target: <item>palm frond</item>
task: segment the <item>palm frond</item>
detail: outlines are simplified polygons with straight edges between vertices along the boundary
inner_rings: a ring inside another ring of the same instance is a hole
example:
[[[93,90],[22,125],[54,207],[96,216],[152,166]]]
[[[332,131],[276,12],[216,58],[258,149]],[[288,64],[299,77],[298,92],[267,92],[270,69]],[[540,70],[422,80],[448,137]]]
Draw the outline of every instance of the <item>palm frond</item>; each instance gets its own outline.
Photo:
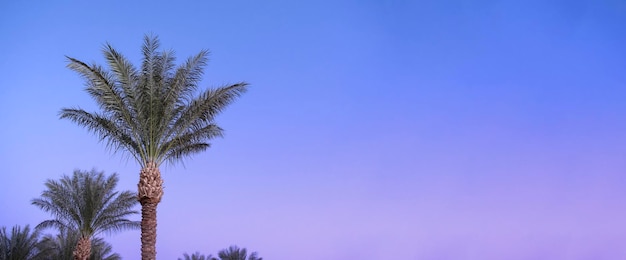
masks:
[[[55,219],[51,219],[49,220],[45,220],[39,223],[36,227],[36,228],[41,229],[55,228],[55,229],[59,230],[70,229],[74,229],[78,227],[73,226],[69,226],[67,225],[71,223],[67,223],[67,224],[61,221]]]
[[[179,133],[183,132],[193,125],[207,123],[212,123],[215,116],[219,113],[237,98],[247,91],[248,83],[240,83],[232,85],[214,89],[208,89],[202,93],[199,97],[191,101],[174,123],[170,129],[174,132]]]
[[[161,146],[161,149],[165,149],[160,153],[165,160],[177,160],[187,155],[207,149],[210,145],[202,141],[212,139],[216,137],[223,137],[223,129],[215,124],[209,124],[197,129],[193,129],[181,134],[173,139],[166,142]],[[194,148],[196,149],[189,149]]]
[[[132,132],[127,129],[122,128],[112,119],[100,114],[94,113],[89,113],[81,109],[77,109],[63,108],[60,113],[60,119],[68,119],[85,128],[89,131],[95,133],[100,139],[100,141],[105,141],[108,147],[118,150],[122,150],[129,151],[131,155],[137,159],[139,159],[143,153],[142,149],[132,136]]]
[[[207,57],[209,53],[206,49],[194,56],[191,57],[182,65],[177,68],[175,75],[167,89],[167,93],[165,97],[167,101],[166,103],[172,105],[184,106],[194,99],[193,95],[197,89],[197,85],[202,78],[203,73],[208,61]]]
[[[209,140],[215,137],[223,136],[221,128],[218,130],[212,126],[214,117],[237,98],[247,91],[247,83],[239,83],[232,85],[215,89],[208,89],[197,98],[191,101],[188,106],[181,109],[180,116],[174,120],[164,135],[165,141],[162,149],[163,153],[170,154],[160,157],[164,160],[176,160],[181,158],[181,155],[186,155],[191,153],[180,153],[180,151],[186,150],[191,152],[204,150],[200,149],[191,150],[187,149],[181,149],[180,140],[184,139],[191,133],[198,131],[211,134],[207,135],[193,135],[205,140]],[[187,138],[190,141],[197,141],[197,139]],[[213,129],[210,131],[203,131],[208,129]]]
[[[132,119],[132,114],[129,110],[129,104],[132,100],[127,100],[126,96],[118,83],[119,77],[115,77],[98,65],[88,65],[83,62],[73,58],[67,57],[69,61],[68,67],[83,76],[87,81],[87,91],[98,104],[101,108],[108,115],[116,120],[118,124],[123,125],[128,129],[132,129],[136,128]],[[128,71],[122,71],[119,73],[133,73]],[[129,76],[120,80],[129,80]],[[114,68],[114,71],[118,70]]]
[[[174,149],[170,149],[169,152],[163,157],[167,158],[166,160],[172,163],[179,161],[184,158],[192,154],[198,153],[206,150],[210,147],[210,143],[195,143],[191,144],[186,144],[182,146],[180,146]]]
[[[116,104],[119,105],[124,105],[126,109],[120,108],[116,108],[116,110],[125,110],[124,117],[125,124],[131,127],[136,132],[138,127],[134,119],[137,117],[137,92],[138,72],[131,62],[109,44],[107,44],[103,51],[104,55],[108,62],[109,66],[114,74],[117,88],[122,89],[117,91],[118,96],[121,101]]]

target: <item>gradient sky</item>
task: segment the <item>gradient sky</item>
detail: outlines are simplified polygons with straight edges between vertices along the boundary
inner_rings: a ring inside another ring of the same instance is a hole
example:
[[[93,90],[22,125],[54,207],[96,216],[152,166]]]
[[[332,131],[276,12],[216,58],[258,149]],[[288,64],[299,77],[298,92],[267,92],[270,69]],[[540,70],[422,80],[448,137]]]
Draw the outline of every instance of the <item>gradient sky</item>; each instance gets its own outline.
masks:
[[[248,80],[252,89],[216,119],[226,131],[226,138],[215,140],[211,149],[176,165],[162,166],[166,192],[158,212],[158,258],[175,259],[185,252],[213,253],[232,244],[258,252],[267,260],[359,259],[482,260],[626,259],[626,1],[497,1],[426,1],[390,0],[386,1],[2,1],[0,5],[0,166],[0,226],[35,225],[50,216],[29,204],[44,188],[44,181],[80,169],[120,173],[120,188],[135,190],[140,167],[129,157],[109,152],[96,137],[70,122],[57,119],[61,107],[80,106],[91,111],[96,108],[78,75],[66,68],[64,55],[104,64],[101,49],[107,41],[137,64],[144,33],[158,34],[164,48],[175,50],[180,61],[204,48],[212,51],[202,88]],[[124,259],[140,259],[139,231],[129,231],[104,237]]]

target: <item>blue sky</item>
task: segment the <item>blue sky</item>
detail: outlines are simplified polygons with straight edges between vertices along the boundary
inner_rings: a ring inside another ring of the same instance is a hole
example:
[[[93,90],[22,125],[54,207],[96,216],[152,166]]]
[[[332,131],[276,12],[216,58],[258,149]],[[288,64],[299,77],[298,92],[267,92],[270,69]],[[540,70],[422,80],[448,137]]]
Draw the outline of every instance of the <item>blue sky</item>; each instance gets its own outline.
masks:
[[[173,3],[156,1],[48,2],[42,3],[0,2],[0,126],[0,161],[4,171],[0,176],[0,226],[35,224],[49,216],[29,204],[43,189],[44,181],[80,169],[120,173],[120,188],[135,190],[140,168],[126,156],[109,153],[94,135],[57,116],[62,107],[79,106],[89,110],[96,108],[83,89],[81,78],[67,68],[64,55],[104,64],[100,49],[107,42],[138,63],[143,34],[158,34],[163,48],[175,50],[180,61],[206,48],[212,52],[202,86],[208,87],[243,81],[251,82],[251,90],[217,119],[227,136],[214,141],[211,149],[179,164],[162,166],[166,192],[158,212],[158,258],[175,259],[185,252],[213,253],[234,243],[257,252],[266,259],[613,259],[626,258],[626,214],[626,101],[626,3],[621,1],[394,1],[184,1]],[[125,259],[139,259],[139,231],[131,231],[105,237]]]

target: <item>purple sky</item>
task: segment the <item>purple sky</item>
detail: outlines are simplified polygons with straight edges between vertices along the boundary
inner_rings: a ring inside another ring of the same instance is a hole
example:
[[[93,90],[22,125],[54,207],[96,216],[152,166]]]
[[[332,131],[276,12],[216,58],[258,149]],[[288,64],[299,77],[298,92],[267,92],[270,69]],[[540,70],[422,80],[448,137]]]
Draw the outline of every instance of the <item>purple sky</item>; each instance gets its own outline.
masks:
[[[164,165],[165,195],[158,211],[158,258],[175,259],[185,252],[213,253],[232,244],[258,252],[266,259],[358,259],[483,260],[626,259],[626,54],[626,1],[411,1],[219,1],[228,3],[133,1],[64,1],[31,3],[7,0],[0,3],[0,133],[3,141],[0,147],[0,226],[35,225],[49,216],[29,203],[42,192],[44,180],[71,173],[75,169],[97,169],[121,174],[120,188],[135,190],[140,167],[130,158],[110,153],[96,137],[70,122],[57,119],[61,107],[80,106],[91,111],[96,107],[83,90],[82,78],[65,67],[64,55],[104,64],[100,49],[107,41],[137,64],[144,33],[159,34],[163,47],[175,50],[180,61],[205,48],[213,51],[202,86],[207,87],[246,80],[252,89],[217,119],[227,136],[214,141],[211,149],[177,165]],[[139,231],[130,231],[105,237],[125,259],[139,259]]]

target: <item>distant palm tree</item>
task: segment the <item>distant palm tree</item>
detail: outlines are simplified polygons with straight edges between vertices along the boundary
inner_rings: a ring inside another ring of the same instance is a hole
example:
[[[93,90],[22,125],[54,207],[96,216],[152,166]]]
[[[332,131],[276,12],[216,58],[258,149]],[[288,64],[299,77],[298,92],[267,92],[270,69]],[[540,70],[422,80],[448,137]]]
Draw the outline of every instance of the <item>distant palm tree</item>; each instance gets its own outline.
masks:
[[[59,233],[55,236],[47,235],[42,238],[39,246],[41,251],[44,252],[42,260],[63,260],[72,259],[75,248],[80,238],[80,234],[77,232],[72,232],[64,231]],[[91,242],[91,253],[88,259],[93,260],[120,260],[121,258],[117,253],[113,253],[111,245],[107,243],[101,238],[94,238]]]
[[[38,229],[31,230],[27,224],[23,229],[19,226],[12,227],[11,232],[8,234],[5,226],[0,229],[0,260],[24,260],[39,259],[39,238],[40,234]]]
[[[117,151],[125,151],[134,157],[141,167],[138,186],[138,199],[142,207],[141,233],[142,259],[152,260],[156,259],[156,244],[157,206],[163,196],[163,182],[159,168],[164,161],[177,162],[187,156],[206,150],[210,145],[207,141],[222,136],[223,130],[215,124],[214,118],[238,97],[246,91],[248,84],[244,82],[202,91],[198,96],[197,91],[207,60],[208,51],[202,51],[178,67],[174,63],[173,51],[158,51],[159,41],[157,37],[145,36],[142,50],[143,56],[139,70],[122,55],[107,43],[103,53],[110,68],[110,72],[97,65],[91,65],[70,57],[68,67],[82,76],[86,82],[86,90],[99,106],[100,112],[91,113],[79,108],[63,108],[60,113],[60,118],[70,120],[94,133],[110,147]]]
[[[71,177],[65,175],[59,180],[47,180],[45,184],[47,189],[42,193],[41,197],[32,200],[32,204],[53,215],[53,219],[43,221],[36,227],[41,228],[55,227],[61,232],[77,232],[79,236],[73,254],[75,260],[86,260],[91,254],[91,239],[96,235],[129,229],[138,228],[140,223],[128,219],[131,215],[139,213],[132,209],[137,203],[135,194],[129,191],[119,192],[115,190],[118,180],[116,173],[106,177],[103,172],[94,171],[88,172],[76,170]]]
[[[224,249],[220,251],[219,250],[218,256],[220,260],[262,260],[262,258],[258,257],[258,256],[257,252],[252,252],[248,257],[246,248],[241,248],[241,249],[234,245],[233,245],[228,248],[229,249]]]
[[[184,253],[183,258],[178,258],[178,260],[218,260],[211,255],[206,256],[199,253],[200,252],[195,252],[194,254],[190,255],[189,255],[186,253]]]

